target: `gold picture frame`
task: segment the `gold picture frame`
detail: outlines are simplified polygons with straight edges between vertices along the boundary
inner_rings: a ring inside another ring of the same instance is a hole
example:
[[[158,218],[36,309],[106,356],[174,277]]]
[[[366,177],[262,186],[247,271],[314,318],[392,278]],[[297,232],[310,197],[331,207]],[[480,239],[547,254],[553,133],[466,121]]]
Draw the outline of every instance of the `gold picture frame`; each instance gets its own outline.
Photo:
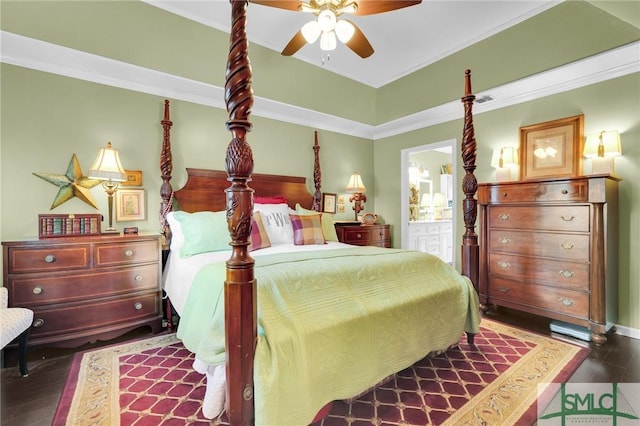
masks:
[[[120,182],[122,186],[142,186],[142,171],[140,170],[125,170],[126,175],[126,179],[124,182]]]
[[[115,195],[116,221],[122,222],[125,221],[132,221],[145,220],[145,196],[144,189],[118,189]]]
[[[582,153],[584,141],[584,114],[574,116],[526,126],[520,127],[520,180],[527,180],[548,177],[574,177],[582,174]]]

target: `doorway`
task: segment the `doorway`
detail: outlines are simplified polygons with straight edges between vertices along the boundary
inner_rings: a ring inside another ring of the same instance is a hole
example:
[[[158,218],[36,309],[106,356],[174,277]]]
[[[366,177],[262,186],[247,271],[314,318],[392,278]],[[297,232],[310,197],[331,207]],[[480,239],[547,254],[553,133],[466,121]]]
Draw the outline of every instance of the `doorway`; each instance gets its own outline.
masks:
[[[438,256],[448,263],[455,264],[456,256],[453,243],[456,234],[457,198],[457,163],[452,156],[455,151],[456,138],[401,150],[401,248],[406,249],[417,250],[431,253]]]

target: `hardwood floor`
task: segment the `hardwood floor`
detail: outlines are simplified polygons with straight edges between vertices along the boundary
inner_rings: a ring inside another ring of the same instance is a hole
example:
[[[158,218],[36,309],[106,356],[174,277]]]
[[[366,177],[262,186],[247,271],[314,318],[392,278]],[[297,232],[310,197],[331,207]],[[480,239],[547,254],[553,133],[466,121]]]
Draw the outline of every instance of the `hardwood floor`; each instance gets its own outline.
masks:
[[[20,376],[17,366],[17,350],[10,348],[5,351],[5,363],[7,367],[1,370],[0,391],[1,396],[0,409],[0,424],[15,426],[43,426],[51,424],[64,383],[75,352],[124,340],[142,337],[148,334],[148,329],[144,328],[129,333],[114,341],[96,343],[72,350],[68,349],[34,348],[28,355],[30,375],[24,379]],[[549,320],[524,313],[501,308],[487,312],[487,317],[535,332],[568,340],[578,344],[590,347],[591,353],[568,381],[577,383],[596,382],[611,383],[640,382],[640,341],[611,333],[608,342],[600,347],[568,337],[558,335],[549,331]]]

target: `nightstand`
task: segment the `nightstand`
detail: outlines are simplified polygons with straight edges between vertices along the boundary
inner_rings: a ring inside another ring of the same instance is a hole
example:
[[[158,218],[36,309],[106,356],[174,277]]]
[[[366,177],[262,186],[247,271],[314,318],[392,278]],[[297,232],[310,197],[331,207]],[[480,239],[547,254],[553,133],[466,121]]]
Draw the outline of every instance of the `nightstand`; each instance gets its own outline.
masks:
[[[335,225],[336,230],[339,241],[345,243],[354,245],[365,246],[391,247],[390,238],[390,225],[386,224],[361,225],[345,224],[340,224],[338,221]]]
[[[34,310],[34,320],[30,336],[30,345],[45,344],[49,346],[74,347],[98,340],[109,340],[140,326],[149,326],[154,333],[161,330],[161,261],[160,239],[158,235],[105,235],[3,242],[4,284],[9,290],[9,306],[19,306]]]

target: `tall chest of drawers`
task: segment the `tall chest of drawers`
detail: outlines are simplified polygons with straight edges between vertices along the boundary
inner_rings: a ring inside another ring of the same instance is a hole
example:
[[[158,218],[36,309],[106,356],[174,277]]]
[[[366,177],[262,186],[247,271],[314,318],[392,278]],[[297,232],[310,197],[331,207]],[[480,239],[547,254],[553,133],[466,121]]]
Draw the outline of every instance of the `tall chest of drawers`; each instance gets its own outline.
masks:
[[[478,199],[481,228],[479,292],[482,305],[496,304],[525,311],[589,328],[594,343],[604,344],[609,324],[617,319],[617,253],[618,179],[605,175],[596,175],[572,178],[531,180],[478,185]]]
[[[24,241],[3,242],[3,265],[4,285],[9,289],[9,306],[18,306],[33,309],[34,319],[29,343],[50,346],[73,347],[97,340],[108,340],[140,326],[150,326],[153,332],[161,330],[160,258],[161,254],[159,237],[155,235],[127,235],[45,239]]]

